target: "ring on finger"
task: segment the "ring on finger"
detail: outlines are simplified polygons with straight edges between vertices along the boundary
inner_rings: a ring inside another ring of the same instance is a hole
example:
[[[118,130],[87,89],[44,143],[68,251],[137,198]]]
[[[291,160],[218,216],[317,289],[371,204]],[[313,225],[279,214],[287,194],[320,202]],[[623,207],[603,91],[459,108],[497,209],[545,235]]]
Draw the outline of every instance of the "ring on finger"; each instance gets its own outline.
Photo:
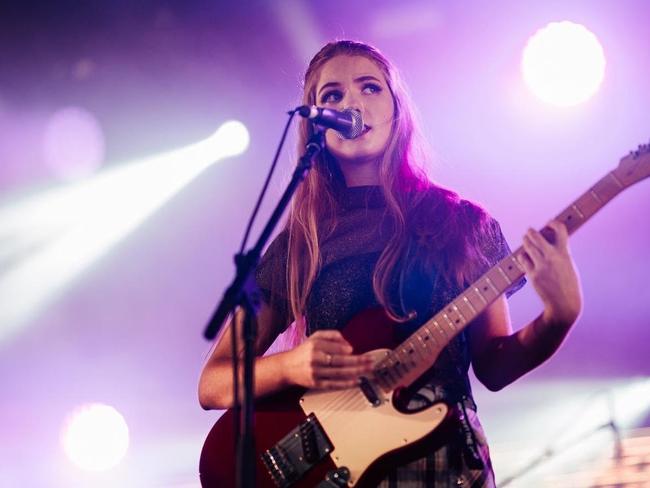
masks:
[[[326,354],[327,360],[327,366],[330,367],[332,366],[333,358],[334,357],[330,354]]]

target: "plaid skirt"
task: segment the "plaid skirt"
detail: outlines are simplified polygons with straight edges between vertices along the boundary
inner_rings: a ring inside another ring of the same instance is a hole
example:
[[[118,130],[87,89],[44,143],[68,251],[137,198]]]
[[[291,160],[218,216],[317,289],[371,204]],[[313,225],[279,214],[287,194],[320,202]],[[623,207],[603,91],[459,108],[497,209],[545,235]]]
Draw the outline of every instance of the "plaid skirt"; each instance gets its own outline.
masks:
[[[495,488],[495,480],[490,459],[486,437],[474,408],[462,408],[461,419],[472,433],[475,455],[479,457],[482,467],[478,467],[473,463],[469,462],[468,445],[463,439],[463,434],[459,431],[458,436],[445,445],[432,452],[428,453],[422,458],[392,470],[378,486],[378,488]]]

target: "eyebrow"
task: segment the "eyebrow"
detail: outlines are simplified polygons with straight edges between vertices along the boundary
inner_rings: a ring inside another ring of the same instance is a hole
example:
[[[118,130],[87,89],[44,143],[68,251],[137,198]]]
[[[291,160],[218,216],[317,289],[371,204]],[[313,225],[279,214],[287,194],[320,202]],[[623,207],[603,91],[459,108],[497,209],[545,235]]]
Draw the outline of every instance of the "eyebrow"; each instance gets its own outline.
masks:
[[[371,75],[365,75],[354,79],[355,84],[356,83],[361,83],[366,81],[373,80],[378,82],[381,83],[381,81],[377,78]],[[335,82],[329,82],[322,86],[318,92],[319,96],[321,92],[327,88],[335,87],[340,86],[340,82],[333,81]]]

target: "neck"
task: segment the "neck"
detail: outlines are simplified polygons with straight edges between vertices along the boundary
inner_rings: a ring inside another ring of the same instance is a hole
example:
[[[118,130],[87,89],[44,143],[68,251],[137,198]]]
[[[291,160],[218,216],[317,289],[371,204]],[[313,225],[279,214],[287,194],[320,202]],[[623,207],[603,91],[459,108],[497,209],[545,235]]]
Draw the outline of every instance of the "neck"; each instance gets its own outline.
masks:
[[[357,161],[339,161],[339,166],[344,176],[347,187],[361,186],[378,185],[379,183],[379,177],[378,162],[374,160],[361,162]]]

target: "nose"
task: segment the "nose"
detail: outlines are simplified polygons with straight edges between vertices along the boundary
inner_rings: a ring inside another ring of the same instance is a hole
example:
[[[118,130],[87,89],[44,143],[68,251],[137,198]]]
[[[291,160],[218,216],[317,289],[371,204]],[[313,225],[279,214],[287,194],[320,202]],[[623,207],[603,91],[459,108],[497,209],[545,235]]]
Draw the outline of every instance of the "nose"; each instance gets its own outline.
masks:
[[[348,91],[343,100],[342,109],[353,109],[363,113],[363,104],[361,99],[359,95],[350,91]]]

